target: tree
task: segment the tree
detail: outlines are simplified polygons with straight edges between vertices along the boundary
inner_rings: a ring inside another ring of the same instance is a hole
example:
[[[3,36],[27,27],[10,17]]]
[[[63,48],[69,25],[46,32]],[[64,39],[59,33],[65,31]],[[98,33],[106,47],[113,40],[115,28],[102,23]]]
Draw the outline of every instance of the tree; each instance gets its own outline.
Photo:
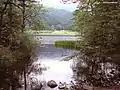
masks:
[[[19,86],[19,75],[21,75],[25,70],[27,66],[30,61],[30,58],[32,54],[33,49],[33,44],[29,38],[28,37],[23,31],[25,28],[25,21],[24,23],[25,18],[24,16],[25,12],[25,8],[24,3],[27,2],[28,4],[28,1],[22,0],[1,0],[0,3],[0,51],[1,49],[0,58],[0,74],[1,72],[0,78],[1,82],[0,83],[0,89],[2,88],[6,90],[9,90],[10,88],[10,86],[12,86],[12,90],[16,90],[16,87]],[[26,88],[26,83],[25,85],[25,90]],[[23,6],[20,5],[22,4]]]
[[[78,73],[77,71],[78,76],[82,76],[81,77],[80,79],[84,79],[85,83],[88,83],[93,86],[113,86],[118,85],[119,79],[120,79],[119,76],[120,73],[115,72],[113,69],[114,69],[119,72],[120,72],[119,67],[120,66],[118,62],[116,65],[116,62],[110,53],[120,54],[120,53],[116,51],[119,50],[119,41],[119,37],[117,33],[119,32],[119,28],[120,18],[119,14],[120,6],[119,0],[84,0],[79,6],[77,10],[75,11],[74,16],[74,21],[75,19],[74,26],[73,24],[75,30],[77,30],[79,35],[82,36],[82,42],[78,44],[82,47],[81,51],[82,55],[80,53],[79,58],[79,62],[77,66],[78,68]],[[112,67],[112,69],[111,70],[109,66],[107,66],[108,62]],[[107,72],[107,71],[109,68],[111,72]],[[101,68],[103,67],[104,69]],[[81,59],[82,57],[82,61]]]
[[[41,15],[42,15],[46,12],[48,11],[42,6],[44,5],[36,4],[31,4],[31,6],[26,9],[26,13],[25,14],[26,20],[25,21],[26,27],[27,29],[38,30],[42,30],[47,29],[47,25],[45,21],[42,19]]]

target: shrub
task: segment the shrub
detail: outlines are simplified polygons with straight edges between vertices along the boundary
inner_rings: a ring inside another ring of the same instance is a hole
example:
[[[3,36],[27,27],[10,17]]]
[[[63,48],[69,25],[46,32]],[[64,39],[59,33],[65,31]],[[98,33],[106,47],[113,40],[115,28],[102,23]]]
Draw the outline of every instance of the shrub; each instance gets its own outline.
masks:
[[[77,46],[80,46],[78,45],[80,41],[74,41],[70,40],[67,40],[63,41],[56,41],[55,44],[56,47],[59,47],[72,49],[79,49],[81,48]]]

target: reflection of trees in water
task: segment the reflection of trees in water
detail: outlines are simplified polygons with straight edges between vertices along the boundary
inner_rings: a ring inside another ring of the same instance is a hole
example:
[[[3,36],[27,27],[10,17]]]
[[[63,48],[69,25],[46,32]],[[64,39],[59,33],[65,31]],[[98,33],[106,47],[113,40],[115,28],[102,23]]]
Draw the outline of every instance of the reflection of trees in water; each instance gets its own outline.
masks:
[[[22,84],[25,82],[22,81],[23,77],[23,72],[26,67],[26,71],[28,68],[29,63],[30,65],[30,61],[26,61],[29,59],[27,59],[23,61],[18,61],[12,65],[10,66],[12,67],[5,67],[7,66],[0,67],[0,81],[1,79],[0,84],[0,90],[11,90],[9,89],[13,90],[17,90],[17,88],[22,88]]]
[[[77,84],[80,85],[84,85],[84,84],[89,86],[98,87],[98,86],[103,87],[110,87],[120,85],[120,66],[112,61],[112,59],[108,57],[96,57],[92,58],[92,60],[86,57],[85,56],[83,61],[83,59],[79,59],[76,67],[77,69],[75,73],[76,77],[75,78]]]
[[[46,71],[47,69],[47,67],[46,66],[41,64],[41,62],[37,61],[35,62],[30,66],[28,71],[28,75],[32,73],[37,74],[42,74],[42,71]]]

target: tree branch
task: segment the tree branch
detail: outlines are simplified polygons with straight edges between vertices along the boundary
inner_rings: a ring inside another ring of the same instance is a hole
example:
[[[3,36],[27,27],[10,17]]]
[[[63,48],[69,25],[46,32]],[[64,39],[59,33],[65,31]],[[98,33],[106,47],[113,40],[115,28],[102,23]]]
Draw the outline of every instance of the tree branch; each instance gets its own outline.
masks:
[[[21,10],[23,9],[18,5],[17,5],[14,3],[11,2],[9,3],[15,6]]]

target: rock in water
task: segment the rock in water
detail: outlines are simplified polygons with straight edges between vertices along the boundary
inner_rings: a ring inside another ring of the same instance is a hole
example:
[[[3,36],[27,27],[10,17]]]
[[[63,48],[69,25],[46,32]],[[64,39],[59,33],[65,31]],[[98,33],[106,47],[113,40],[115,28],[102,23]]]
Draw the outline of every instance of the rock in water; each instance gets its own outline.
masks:
[[[53,88],[57,87],[57,83],[53,80],[49,80],[51,81],[48,81],[47,86],[51,87],[49,88]]]
[[[39,84],[37,83],[32,83],[31,87],[32,89],[33,90],[41,90],[42,86],[43,86],[41,82]]]
[[[66,83],[62,84],[64,83],[59,82],[58,90],[59,89],[63,89],[67,88],[66,85]]]

